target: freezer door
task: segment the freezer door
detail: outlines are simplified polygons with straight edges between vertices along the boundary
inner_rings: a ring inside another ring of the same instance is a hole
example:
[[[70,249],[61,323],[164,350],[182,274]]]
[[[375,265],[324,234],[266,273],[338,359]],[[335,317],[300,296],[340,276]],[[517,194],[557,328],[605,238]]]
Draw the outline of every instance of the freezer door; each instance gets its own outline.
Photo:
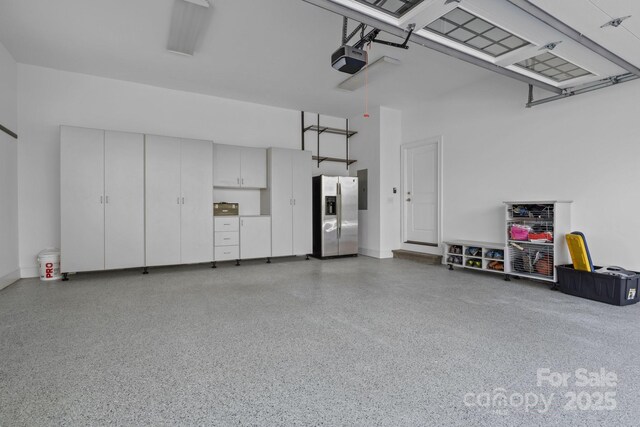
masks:
[[[322,210],[321,216],[322,220],[322,250],[321,257],[335,256],[339,255],[338,245],[337,204],[338,177],[322,176],[321,185],[321,201],[320,205]]]
[[[338,233],[339,239],[339,255],[353,255],[358,253],[358,179],[355,177],[339,177],[338,186],[339,196],[338,209],[339,229]]]

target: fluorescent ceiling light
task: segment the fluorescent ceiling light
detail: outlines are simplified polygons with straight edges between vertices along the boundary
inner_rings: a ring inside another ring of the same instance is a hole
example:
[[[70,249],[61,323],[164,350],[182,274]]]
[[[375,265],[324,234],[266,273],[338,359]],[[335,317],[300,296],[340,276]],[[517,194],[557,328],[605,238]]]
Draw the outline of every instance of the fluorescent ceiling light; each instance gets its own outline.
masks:
[[[400,65],[400,61],[396,59],[387,56],[383,56],[370,64],[342,82],[337,87],[340,89],[347,91],[354,91],[364,86],[366,81],[366,80],[371,81],[372,76],[375,80],[375,76],[380,74],[382,70],[388,68],[392,65],[395,66]],[[367,73],[367,77],[365,80],[365,71]]]
[[[188,55],[193,55],[200,37],[208,23],[211,11],[209,1],[205,0],[175,0],[171,21],[169,37],[167,48],[171,52]]]

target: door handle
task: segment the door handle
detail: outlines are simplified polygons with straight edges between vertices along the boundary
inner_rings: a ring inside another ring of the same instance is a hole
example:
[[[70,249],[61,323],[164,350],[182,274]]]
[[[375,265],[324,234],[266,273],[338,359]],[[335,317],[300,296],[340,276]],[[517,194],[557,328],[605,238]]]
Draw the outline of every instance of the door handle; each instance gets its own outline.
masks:
[[[407,198],[406,201],[409,202],[411,201],[411,198]]]
[[[340,183],[337,183],[337,202],[336,200],[337,208],[337,222],[338,238],[341,238],[342,218],[342,212],[341,214],[342,206],[342,198],[341,187]]]

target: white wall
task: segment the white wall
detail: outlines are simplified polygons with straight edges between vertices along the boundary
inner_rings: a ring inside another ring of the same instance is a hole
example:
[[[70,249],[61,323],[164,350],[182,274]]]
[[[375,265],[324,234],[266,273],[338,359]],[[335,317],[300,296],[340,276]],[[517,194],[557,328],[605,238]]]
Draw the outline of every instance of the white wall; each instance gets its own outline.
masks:
[[[36,254],[45,247],[60,247],[59,124],[212,140],[219,143],[261,147],[282,147],[299,149],[301,144],[300,112],[296,111],[165,89],[133,83],[18,64],[18,127],[21,141],[18,152],[19,161],[20,263],[23,277],[36,276]],[[326,118],[335,123],[336,118]]]
[[[351,119],[353,129],[359,132],[353,137],[351,146],[353,157],[358,160],[351,168],[351,174],[355,176],[360,169],[368,169],[368,210],[359,212],[359,245],[361,254],[381,258],[392,257],[392,250],[400,248],[400,168],[400,147],[402,139],[401,128],[402,116],[400,111],[384,107],[376,107],[371,110],[369,119],[360,115]],[[393,188],[397,188],[397,193],[393,194]]]
[[[640,204],[637,187],[640,182],[640,125],[638,121],[638,100],[640,96],[640,82],[636,81],[528,109],[524,109],[527,87],[496,75],[483,83],[459,89],[442,97],[403,111],[403,140],[408,142],[438,135],[444,136],[444,214],[443,237],[504,242],[503,200],[573,200],[572,228],[586,233],[594,262],[600,265],[619,265],[640,271],[640,260],[636,246],[640,231]]]
[[[402,125],[402,111],[381,107],[380,122],[380,185],[380,207],[381,241],[380,245],[381,257],[392,257],[392,250],[400,248],[401,240],[401,205],[402,201],[401,184],[401,177],[399,166],[401,161]],[[393,188],[397,189],[397,193],[393,193]]]
[[[0,130],[0,290],[12,283],[19,278],[18,261],[18,178],[18,141]],[[17,67],[16,62],[0,42],[0,124],[17,133]]]
[[[368,210],[359,210],[358,222],[359,230],[359,253],[367,256],[380,257],[380,176],[380,108],[374,108],[370,110],[370,118],[365,118],[361,115],[353,117],[350,121],[354,130],[358,132],[351,140],[351,153],[353,158],[357,160],[350,168],[351,175],[356,176],[358,170],[368,169]]]

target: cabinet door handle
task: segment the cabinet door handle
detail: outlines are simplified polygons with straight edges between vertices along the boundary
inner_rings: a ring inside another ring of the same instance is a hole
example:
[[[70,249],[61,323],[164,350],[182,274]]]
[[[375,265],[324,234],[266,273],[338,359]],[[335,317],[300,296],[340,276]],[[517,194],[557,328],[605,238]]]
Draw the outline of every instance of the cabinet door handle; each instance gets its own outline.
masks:
[[[105,198],[105,203],[108,204],[109,202],[109,198],[108,194]]]
[[[178,196],[177,200],[177,204],[180,204],[180,199]]]
[[[296,204],[296,200],[294,197],[293,202],[294,207]]]
[[[101,194],[100,199],[100,204],[103,204],[103,197]]]
[[[244,178],[241,179],[241,184],[244,185]]]
[[[184,206],[185,201],[184,197],[182,197],[182,203]]]
[[[237,178],[237,184],[240,184],[240,178]]]

